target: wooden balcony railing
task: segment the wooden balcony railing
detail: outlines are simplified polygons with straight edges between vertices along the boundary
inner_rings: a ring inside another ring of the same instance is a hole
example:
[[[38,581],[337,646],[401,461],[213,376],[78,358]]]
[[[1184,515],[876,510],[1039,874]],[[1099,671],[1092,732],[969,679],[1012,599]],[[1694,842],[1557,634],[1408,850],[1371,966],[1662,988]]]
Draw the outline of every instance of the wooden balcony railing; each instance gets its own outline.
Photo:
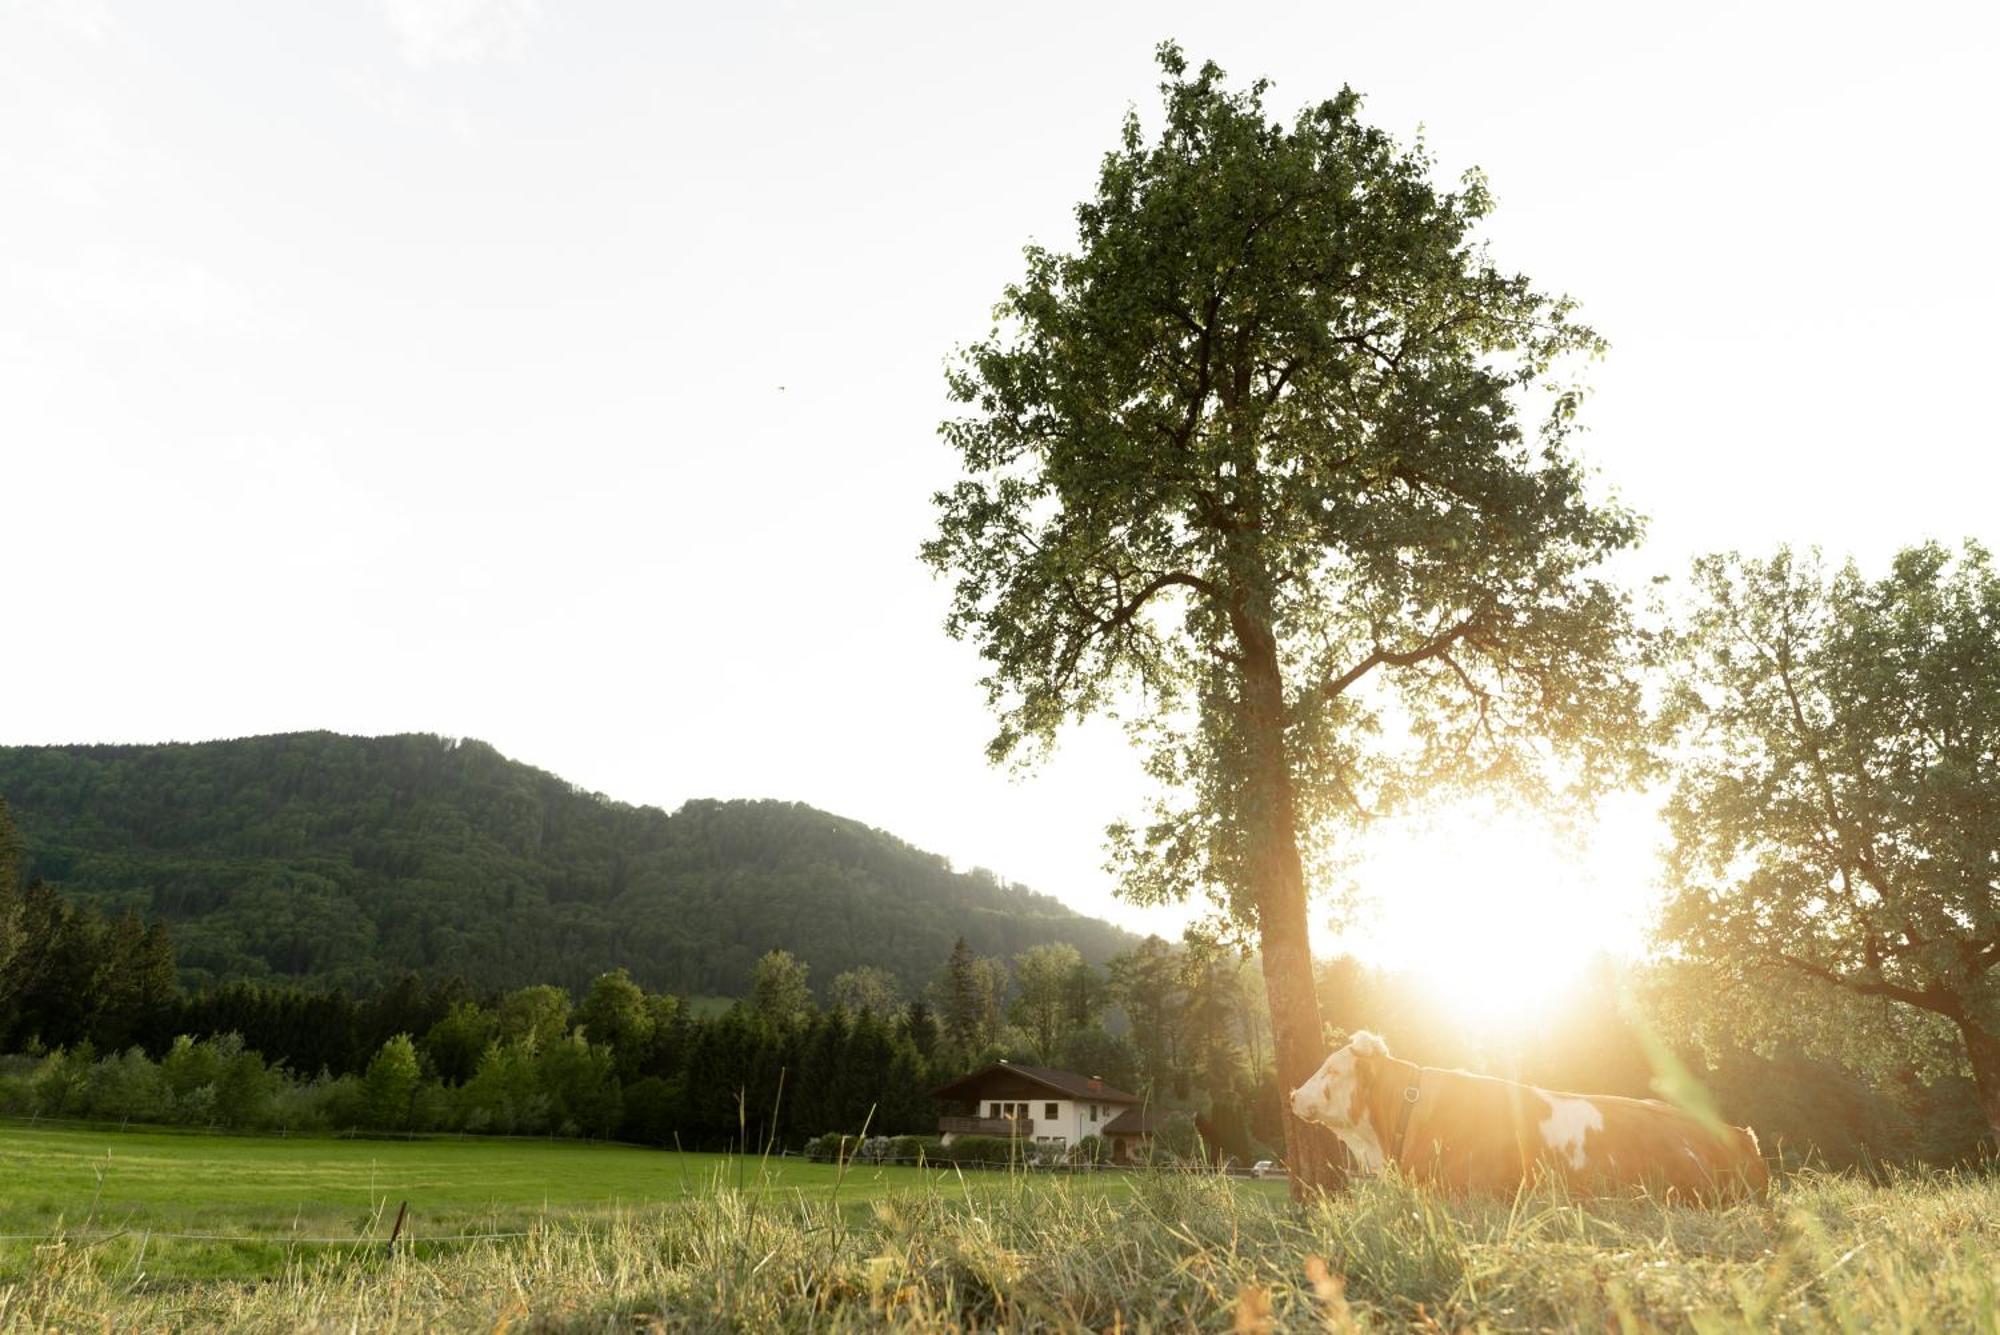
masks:
[[[963,1135],[979,1135],[1021,1138],[1033,1137],[1034,1121],[1028,1118],[992,1118],[941,1116],[939,1120],[940,1134]]]

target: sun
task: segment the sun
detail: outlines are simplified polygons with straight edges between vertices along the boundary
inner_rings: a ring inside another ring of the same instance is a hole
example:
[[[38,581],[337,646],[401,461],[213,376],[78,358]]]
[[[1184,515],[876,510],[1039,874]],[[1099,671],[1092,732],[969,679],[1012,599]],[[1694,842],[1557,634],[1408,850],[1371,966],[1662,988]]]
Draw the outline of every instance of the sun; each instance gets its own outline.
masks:
[[[1633,958],[1643,951],[1645,925],[1656,877],[1657,816],[1642,804],[1614,803],[1577,837],[1567,839],[1543,822],[1474,805],[1453,808],[1421,822],[1400,823],[1373,836],[1353,876],[1361,898],[1350,921],[1314,944],[1317,954],[1347,953],[1374,967],[1408,975],[1461,1023],[1474,1028],[1517,1024],[1551,1004],[1599,955]]]

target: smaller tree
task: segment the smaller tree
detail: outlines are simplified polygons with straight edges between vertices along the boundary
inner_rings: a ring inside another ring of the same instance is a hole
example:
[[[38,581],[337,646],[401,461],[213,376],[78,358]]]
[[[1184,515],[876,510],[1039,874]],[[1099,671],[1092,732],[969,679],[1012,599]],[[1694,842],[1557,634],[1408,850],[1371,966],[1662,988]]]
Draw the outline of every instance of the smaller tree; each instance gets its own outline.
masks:
[[[1064,984],[1064,1024],[1067,1032],[1085,1030],[1097,1025],[1112,1001],[1108,979],[1095,967],[1079,956]]]
[[[1056,1052],[1055,1064],[1063,1069],[1101,1079],[1115,1088],[1128,1091],[1139,1085],[1137,1053],[1129,1038],[1109,1033],[1099,1025],[1070,1032]]]
[[[199,1089],[212,1086],[219,1076],[222,1064],[216,1050],[218,1043],[234,1038],[239,1047],[241,1041],[232,1034],[198,1043],[190,1036],[184,1034],[176,1037],[160,1063],[161,1074],[170,1098],[177,1105],[186,1104]]]
[[[617,1128],[622,1116],[621,1093],[610,1048],[586,1042],[580,1035],[573,1034],[541,1050],[537,1066],[541,1087],[548,1097],[556,1129],[563,1134],[608,1138]]]
[[[622,967],[597,977],[574,1017],[591,1043],[605,1046],[613,1055],[622,1079],[635,1079],[648,1053],[656,1022],[645,994]]]
[[[989,1046],[998,1035],[1003,1015],[1003,1003],[1009,983],[1004,960],[977,956],[962,935],[932,986],[943,1036],[961,1060],[970,1059]]]
[[[1663,738],[1677,747],[1678,781],[1667,812],[1674,839],[1661,937],[1688,960],[1702,1015],[1760,1035],[1788,1029],[1818,1045],[1889,1068],[1919,1064],[1939,1040],[1972,1075],[1990,1125],[2000,1134],[2000,709],[2000,581],[1985,550],[1970,543],[1956,555],[1935,543],[1900,552],[1885,579],[1867,580],[1852,563],[1829,577],[1816,558],[1783,550],[1766,562],[1722,555],[1696,563],[1692,614],[1662,644],[1678,683],[1660,719]]]
[[[1148,1090],[1162,1092],[1175,1083],[1179,1071],[1186,1002],[1180,957],[1173,947],[1159,936],[1150,936],[1131,950],[1113,957],[1108,963],[1112,992],[1131,1022],[1134,1044],[1138,1050],[1141,1081]]]
[[[832,1005],[857,1016],[866,1010],[887,1021],[893,1021],[901,1014],[903,1007],[901,989],[894,976],[884,969],[874,966],[862,966],[837,975],[830,986],[829,998]]]
[[[1015,956],[1014,971],[1017,993],[1010,1009],[1010,1019],[1028,1034],[1039,1061],[1050,1061],[1070,1027],[1074,979],[1077,972],[1087,967],[1078,951],[1066,942],[1037,945]]]
[[[245,1049],[235,1035],[227,1035],[223,1041],[222,1063],[214,1089],[213,1113],[217,1121],[226,1126],[240,1128],[262,1125],[269,1119],[274,1099],[283,1083],[281,1075],[267,1066],[261,1054]]]
[[[415,1045],[408,1034],[398,1034],[387,1040],[369,1064],[362,1083],[361,1109],[365,1125],[375,1129],[398,1130],[408,1129],[421,1074]]]
[[[1214,1099],[1227,1100],[1245,1072],[1239,1035],[1244,1011],[1243,961],[1235,952],[1201,941],[1184,949],[1182,975],[1186,998],[1183,1014],[1186,1057],[1202,1085]]]
[[[751,998],[752,1009],[775,1025],[786,1026],[810,1014],[814,1008],[812,995],[807,982],[809,967],[786,950],[775,949],[760,957],[754,968]]]
[[[464,1000],[455,1005],[443,1020],[434,1025],[425,1037],[424,1048],[440,1078],[449,1084],[459,1085],[472,1078],[488,1046],[493,1042],[498,1030],[496,1017],[475,1003]]]
[[[545,1047],[568,1032],[572,1007],[569,996],[559,988],[547,985],[525,987],[509,994],[502,1000],[499,1013],[499,1034],[506,1040],[525,1040],[535,1047]]]
[[[460,1092],[460,1106],[465,1123],[470,1129],[508,1134],[532,1134],[546,1129],[550,1102],[541,1085],[536,1054],[539,1050],[531,1038],[517,1038],[504,1043],[497,1041],[488,1046],[473,1077]]]

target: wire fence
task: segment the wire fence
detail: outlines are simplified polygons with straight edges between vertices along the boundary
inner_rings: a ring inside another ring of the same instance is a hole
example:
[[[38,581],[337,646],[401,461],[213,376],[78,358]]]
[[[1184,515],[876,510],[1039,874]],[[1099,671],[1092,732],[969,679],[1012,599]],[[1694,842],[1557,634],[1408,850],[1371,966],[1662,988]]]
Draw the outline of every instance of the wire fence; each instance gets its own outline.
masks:
[[[42,1233],[0,1233],[0,1242],[25,1241],[47,1244],[60,1243],[95,1245],[122,1237],[241,1245],[371,1246],[380,1247],[390,1245],[390,1240],[380,1236],[321,1237],[287,1234],[240,1234],[185,1233],[150,1229],[122,1229],[90,1234],[62,1231]],[[468,1234],[451,1234],[424,1236],[405,1234],[394,1242],[396,1247],[520,1239],[534,1236],[534,1230]]]

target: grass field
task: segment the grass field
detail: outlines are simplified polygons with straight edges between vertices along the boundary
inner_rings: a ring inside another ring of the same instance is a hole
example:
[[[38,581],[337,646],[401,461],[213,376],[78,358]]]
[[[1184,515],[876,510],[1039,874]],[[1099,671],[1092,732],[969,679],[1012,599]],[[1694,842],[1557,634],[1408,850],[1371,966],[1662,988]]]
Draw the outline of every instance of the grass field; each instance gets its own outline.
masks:
[[[518,1234],[546,1226],[645,1221],[675,1202],[729,1193],[842,1206],[852,1212],[886,1193],[928,1190],[942,1176],[937,1170],[812,1163],[789,1159],[682,1153],[560,1140],[482,1138],[399,1140],[297,1139],[46,1128],[0,1124],[0,1276],[16,1275],[36,1245],[58,1231],[86,1242],[114,1234],[107,1255],[147,1249],[144,1268],[155,1277],[251,1279],[276,1273],[301,1254],[387,1239],[400,1205],[411,1207],[403,1237],[418,1252],[435,1255],[471,1235]],[[950,1180],[977,1195],[1006,1188],[1005,1172],[973,1172]],[[1105,1173],[1077,1186],[1084,1194],[1125,1191],[1125,1176]]]
[[[1307,1207],[1292,1206],[1275,1186],[1172,1173],[1092,1178],[836,1169],[547,1142],[288,1141],[0,1128],[0,1231],[34,1235],[0,1250],[0,1331],[82,1328],[403,1329],[1186,1329],[2000,1330],[2000,1178],[1978,1174],[1910,1176],[1881,1183],[1830,1174],[1789,1179],[1766,1200],[1707,1212],[1638,1199],[1580,1202],[1549,1189],[1506,1200],[1449,1201],[1397,1181],[1372,1182]],[[382,1246],[396,1202],[410,1199],[416,1246]],[[206,1243],[160,1237],[176,1231],[254,1236],[250,1243]],[[287,1243],[308,1236],[368,1237],[366,1244]],[[450,1241],[473,1232],[520,1236]]]

